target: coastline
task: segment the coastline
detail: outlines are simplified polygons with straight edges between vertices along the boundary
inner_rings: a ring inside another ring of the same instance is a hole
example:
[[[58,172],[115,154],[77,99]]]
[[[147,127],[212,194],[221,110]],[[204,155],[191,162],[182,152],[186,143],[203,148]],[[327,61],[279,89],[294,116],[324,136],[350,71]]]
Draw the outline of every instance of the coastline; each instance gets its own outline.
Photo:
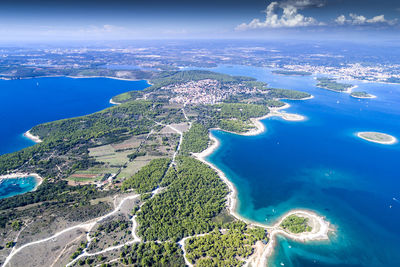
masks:
[[[366,97],[360,96],[355,96],[350,94],[351,97],[361,99],[373,99],[378,97],[376,96],[371,94],[367,94],[370,96],[364,96]]]
[[[195,158],[206,164],[216,171],[221,178],[227,185],[230,191],[227,197],[228,207],[231,214],[236,218],[248,222],[248,220],[239,215],[236,211],[237,199],[237,190],[233,183],[227,178],[224,172],[223,172],[213,164],[205,159],[214,152],[220,145],[219,140],[214,136],[210,130],[209,135],[212,144],[208,148],[203,151],[199,153],[191,153]],[[254,123],[256,128],[249,131],[245,133],[237,133],[231,132],[231,133],[240,135],[245,136],[254,136],[263,133],[266,129],[265,125],[260,121],[269,117],[277,116],[282,117],[282,113],[278,110],[286,109],[290,107],[289,103],[285,103],[285,105],[281,107],[271,108],[269,113],[262,117],[256,118],[252,118],[253,123]],[[222,130],[218,128],[215,128],[211,130]]]
[[[351,94],[354,89],[358,88],[358,85],[353,85],[353,86],[348,88],[344,91],[339,91],[331,89],[324,87],[315,85],[317,86],[314,87],[320,88],[322,89],[331,91],[339,93],[344,93]]]
[[[17,173],[13,173],[4,175],[0,175],[0,179],[14,179],[30,177],[34,177],[36,181],[36,184],[34,189],[29,192],[31,192],[37,190],[38,187],[42,184],[43,180],[43,179],[39,174],[35,173],[27,173],[15,172]]]
[[[386,145],[392,145],[398,143],[398,141],[396,137],[384,133],[378,132],[358,132],[354,134],[357,136],[357,137],[370,142]],[[391,139],[391,140],[386,141],[382,141],[373,139],[363,136],[363,134],[369,134],[367,133],[372,133],[384,135]]]
[[[40,143],[43,141],[40,139],[41,138],[30,133],[30,130],[29,130],[23,134],[25,137],[36,143]]]
[[[122,104],[118,102],[114,102],[112,99],[112,97],[109,101],[110,104],[115,105],[119,105]]]
[[[248,131],[244,133],[235,133],[233,134],[238,134],[244,136],[253,136],[258,135],[266,131],[265,125],[260,121],[270,117],[279,117],[287,121],[302,121],[306,120],[306,117],[302,115],[298,114],[282,112],[280,112],[280,110],[289,108],[291,104],[285,103],[285,105],[281,107],[273,107],[269,108],[270,112],[264,116],[257,118],[251,118],[252,123],[254,124],[255,128]],[[306,98],[300,100],[306,100],[311,99],[314,97],[313,96]]]
[[[353,85],[353,86],[349,88],[345,91],[344,92],[344,93],[348,93],[351,94],[354,89],[358,88],[358,85]]]
[[[311,96],[299,99],[289,99],[292,100],[299,100],[300,101],[312,99],[314,98],[314,95],[309,95]]]
[[[285,214],[273,225],[272,229],[269,229],[269,242],[265,245],[259,244],[259,248],[261,252],[253,254],[246,262],[245,266],[268,266],[268,259],[273,253],[275,247],[277,243],[277,235],[281,235],[296,241],[298,242],[317,241],[328,241],[329,239],[328,233],[335,230],[330,227],[330,223],[323,217],[312,211],[299,209],[295,209],[290,211]],[[284,219],[291,215],[295,215],[308,218],[314,226],[311,232],[305,232],[298,234],[289,233],[281,228],[280,225]]]
[[[195,158],[211,167],[219,176],[229,188],[229,192],[227,196],[227,207],[230,214],[237,219],[248,223],[249,225],[261,227],[265,229],[269,232],[269,241],[267,245],[259,244],[258,243],[256,252],[246,260],[245,266],[253,265],[258,266],[267,266],[268,262],[268,259],[273,253],[276,242],[276,235],[279,234],[291,239],[302,242],[320,240],[329,240],[328,232],[335,230],[330,227],[330,223],[323,217],[312,211],[301,209],[293,209],[286,213],[272,226],[260,223],[246,219],[236,212],[236,210],[238,203],[238,193],[235,186],[227,177],[224,172],[217,167],[212,163],[205,159],[210,155],[219,147],[220,143],[210,130],[209,135],[211,142],[207,149],[199,153],[191,153]],[[312,232],[306,232],[298,234],[289,233],[281,228],[280,225],[285,218],[293,214],[307,218],[314,223]],[[270,108],[273,110],[268,114],[259,118],[253,118],[252,120],[256,127],[256,129],[248,131],[249,132],[240,135],[250,136],[251,135],[257,135],[265,131],[265,126],[259,121],[263,119],[274,116],[279,116],[286,120],[291,120],[290,117],[286,117],[282,114],[289,114],[280,112],[279,110],[287,108],[291,106],[287,102],[284,106],[277,108]],[[291,114],[299,116],[292,120],[305,120],[304,116],[296,114]],[[213,129],[217,131],[222,129]],[[258,253],[260,249],[262,253]]]
[[[97,78],[103,78],[119,80],[126,81],[137,81],[144,80],[148,83],[151,84],[147,81],[149,80],[141,79],[134,79],[124,78],[108,76],[53,76],[56,77],[65,77],[75,79],[80,79]]]
[[[116,77],[108,76],[79,76],[61,75],[43,75],[45,76],[27,77],[20,77],[12,78],[4,77],[0,77],[0,80],[23,80],[32,79],[49,78],[53,78],[64,77],[74,79],[78,79],[97,78],[103,78],[119,80],[126,81],[139,81],[144,80],[151,86],[152,84],[146,79],[133,79]]]

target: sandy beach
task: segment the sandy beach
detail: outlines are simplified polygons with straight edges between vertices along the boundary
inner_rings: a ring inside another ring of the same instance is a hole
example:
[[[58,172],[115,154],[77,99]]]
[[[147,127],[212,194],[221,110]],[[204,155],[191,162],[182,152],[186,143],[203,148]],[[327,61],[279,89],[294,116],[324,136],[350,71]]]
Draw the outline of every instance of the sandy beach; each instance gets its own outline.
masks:
[[[348,94],[352,93],[353,90],[359,87],[357,86],[359,85],[355,85],[349,88],[345,91],[342,92],[346,93],[350,93]]]
[[[271,227],[265,227],[269,232],[269,242],[265,245],[260,242],[257,245],[255,253],[247,260],[245,266],[268,266],[268,258],[273,254],[274,248],[277,244],[276,235],[282,235],[288,238],[301,242],[323,240],[329,240],[328,232],[335,230],[330,227],[329,222],[325,220],[325,218],[319,215],[312,211],[296,209],[289,212],[282,216],[280,220]],[[310,224],[312,228],[311,232],[306,232],[298,234],[289,233],[280,227],[280,225],[284,219],[291,215],[296,215],[296,216],[308,218]]]
[[[211,144],[207,149],[202,152],[198,153],[192,153],[193,156],[197,159],[206,164],[216,171],[221,179],[226,183],[229,189],[229,192],[227,196],[227,205],[230,213],[236,218],[240,220],[246,220],[243,218],[238,214],[235,211],[237,203],[237,191],[235,187],[226,176],[224,172],[223,172],[214,165],[206,160],[206,157],[213,153],[218,147],[220,143],[217,138],[214,137],[210,131],[209,135],[211,140]]]
[[[357,131],[356,136],[367,141],[381,144],[388,145],[392,145],[398,142],[397,138],[393,136],[384,133],[376,132],[358,132]],[[367,136],[363,136],[370,134],[375,134],[382,135],[389,140],[378,140],[370,138]]]
[[[30,133],[30,130],[28,130],[28,131],[24,133],[24,136],[29,139],[36,143],[39,143],[43,141],[39,138],[40,137],[34,135]]]
[[[138,79],[134,79],[124,78],[108,76],[64,76],[66,77],[74,79],[80,79],[97,78],[103,78],[119,80],[126,81],[139,81]]]
[[[36,179],[37,183],[33,191],[34,191],[40,186],[43,181],[43,178],[39,175],[35,173],[22,173],[16,172],[18,173],[12,173],[0,176],[0,179],[14,179],[18,178],[33,177]]]
[[[282,112],[279,111],[290,107],[290,105],[286,103],[285,102],[285,106],[279,107],[273,108],[275,107],[269,108],[270,112],[266,115],[262,117],[256,118],[252,118],[250,119],[256,128],[252,129],[245,133],[240,133],[240,135],[247,136],[253,136],[258,135],[264,132],[265,132],[266,129],[263,123],[260,121],[270,117],[280,117],[285,120],[290,121],[302,121],[306,119],[303,115],[290,113]],[[310,99],[314,97],[312,96],[310,97],[302,100]]]
[[[302,100],[300,101],[304,100],[307,100],[315,98],[314,97],[314,95],[311,95],[311,96],[299,99],[291,99],[294,100]]]
[[[116,102],[115,103],[112,99],[112,97],[109,101],[110,104],[116,105],[120,105],[122,103]]]
[[[209,136],[211,143],[207,149],[199,153],[191,153],[195,158],[208,165],[218,173],[221,178],[227,185],[230,191],[227,197],[228,207],[231,214],[236,218],[245,221],[249,221],[236,213],[237,197],[237,191],[235,187],[226,176],[223,172],[214,165],[206,160],[206,157],[213,153],[217,149],[220,144],[217,138],[214,137],[210,130]],[[290,106],[287,102],[283,107],[270,108],[270,112],[266,115],[262,117],[258,118],[251,118],[256,128],[244,133],[238,134],[245,136],[252,136],[257,135],[263,133],[266,129],[263,123],[260,121],[269,117],[277,116],[281,117],[286,120],[294,120],[287,116],[294,115],[299,116],[294,118],[295,121],[302,120],[306,119],[304,116],[296,114],[284,113],[278,111],[289,108]],[[222,129],[216,128],[212,130],[220,130]]]
[[[339,91],[330,89],[325,87],[320,86],[316,86],[316,87],[327,90],[340,93],[348,93],[348,94],[352,93],[353,90],[359,87],[357,86],[359,85],[355,85],[353,86],[346,89],[348,90],[343,91]]]

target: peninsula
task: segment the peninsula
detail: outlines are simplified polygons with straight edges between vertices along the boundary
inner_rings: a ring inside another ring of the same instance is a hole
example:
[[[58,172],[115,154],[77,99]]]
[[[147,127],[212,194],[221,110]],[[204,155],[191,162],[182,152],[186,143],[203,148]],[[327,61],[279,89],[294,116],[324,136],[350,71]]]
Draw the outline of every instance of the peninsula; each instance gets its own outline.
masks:
[[[333,78],[319,77],[321,78],[317,78],[318,83],[317,84],[316,86],[320,88],[332,91],[339,92],[351,93],[351,91],[358,87],[353,85],[344,83],[339,83]]]
[[[32,266],[89,266],[107,264],[114,261],[127,265],[134,264],[139,260],[149,265],[196,264],[200,262],[223,265],[229,262],[236,266],[255,261],[265,261],[272,252],[275,235],[282,234],[297,240],[311,240],[326,239],[330,224],[311,211],[292,211],[282,218],[293,215],[307,218],[307,231],[290,232],[279,222],[273,226],[249,222],[236,213],[237,191],[224,173],[203,158],[218,145],[209,130],[216,128],[239,134],[257,134],[265,130],[258,119],[276,115],[288,120],[303,120],[303,116],[279,111],[290,106],[279,99],[309,99],[312,95],[300,91],[272,88],[250,77],[233,76],[207,71],[165,71],[152,73],[149,82],[153,85],[142,91],[130,91],[112,98],[112,103],[120,104],[89,115],[41,124],[33,127],[28,133],[41,142],[20,151],[0,156],[0,173],[37,173],[44,180],[37,190],[5,199],[0,203],[2,234],[1,242],[7,245],[0,252],[0,259],[4,266],[20,266],[26,257],[35,259]],[[203,245],[208,242],[213,242],[216,252]],[[231,255],[230,250],[241,251]]]

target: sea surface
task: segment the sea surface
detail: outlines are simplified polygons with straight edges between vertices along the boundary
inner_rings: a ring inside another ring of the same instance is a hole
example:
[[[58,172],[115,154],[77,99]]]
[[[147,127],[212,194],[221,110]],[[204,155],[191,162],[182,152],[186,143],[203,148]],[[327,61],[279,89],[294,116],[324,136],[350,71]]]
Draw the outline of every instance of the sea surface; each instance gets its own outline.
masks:
[[[136,81],[125,81],[106,78],[84,78],[78,79],[63,77],[47,77],[43,78],[14,80],[0,80],[0,98],[3,102],[0,106],[0,125],[2,125],[0,133],[0,155],[16,151],[35,144],[34,142],[24,137],[23,133],[30,129],[34,126],[41,123],[88,114],[101,110],[110,106],[109,100],[114,96],[127,91],[136,90],[142,90],[150,85],[144,80]],[[0,184],[0,199],[10,195],[14,191],[23,193],[32,190],[35,186],[35,179],[9,179]],[[24,182],[33,183],[29,190],[23,188],[27,188],[20,183]],[[19,184],[19,186],[13,186],[13,184]]]
[[[0,199],[2,199],[31,191],[36,187],[37,183],[36,178],[31,176],[29,177],[6,179],[2,179],[0,182]]]
[[[400,145],[381,145],[360,139],[355,136],[356,131],[381,131],[395,136],[400,139],[400,85],[395,85],[350,81],[360,86],[357,90],[364,90],[378,97],[374,99],[354,99],[347,94],[333,92],[315,87],[315,76],[288,76],[272,74],[270,69],[238,66],[221,66],[210,70],[236,75],[248,75],[267,82],[273,87],[302,90],[314,94],[314,99],[303,101],[287,101],[291,106],[286,112],[302,114],[308,118],[304,122],[290,122],[277,118],[270,118],[263,121],[267,128],[266,132],[258,136],[246,137],[218,131],[212,132],[221,142],[221,146],[207,159],[226,173],[228,177],[237,187],[239,200],[238,212],[248,219],[267,224],[272,224],[287,211],[295,208],[310,209],[326,217],[336,229],[328,241],[299,243],[280,237],[270,262],[272,266],[400,266]],[[3,126],[0,136],[0,154],[15,151],[34,144],[22,136],[24,132],[39,123],[91,113],[108,107],[111,96],[130,90],[143,89],[149,85],[144,81],[130,82],[99,78],[87,79],[53,78],[41,78],[28,80],[0,81],[0,95],[4,103],[0,106],[0,121]],[[0,187],[0,198],[7,197],[13,187],[26,192],[34,188],[34,181],[28,182],[29,178],[4,180]],[[22,182],[26,179],[29,186]]]
[[[217,131],[212,132],[221,142],[220,147],[207,158],[228,175],[238,190],[239,205],[237,211],[243,216],[251,220],[267,224],[272,224],[289,210],[298,208],[312,210],[323,216],[333,224],[335,232],[330,234],[330,240],[301,243],[280,237],[274,253],[270,260],[271,266],[400,266],[400,144],[384,145],[368,142],[355,136],[356,131],[381,131],[400,138],[400,85],[396,85],[350,81],[360,87],[356,90],[364,90],[378,97],[374,99],[355,99],[344,93],[338,93],[314,87],[316,86],[315,76],[285,76],[272,74],[270,69],[238,66],[221,66],[210,70],[236,75],[248,75],[269,83],[271,87],[302,90],[311,93],[315,98],[304,101],[284,101],[291,105],[287,112],[302,114],[308,118],[303,122],[290,122],[277,118],[269,118],[263,121],[268,131],[258,136],[248,137]]]

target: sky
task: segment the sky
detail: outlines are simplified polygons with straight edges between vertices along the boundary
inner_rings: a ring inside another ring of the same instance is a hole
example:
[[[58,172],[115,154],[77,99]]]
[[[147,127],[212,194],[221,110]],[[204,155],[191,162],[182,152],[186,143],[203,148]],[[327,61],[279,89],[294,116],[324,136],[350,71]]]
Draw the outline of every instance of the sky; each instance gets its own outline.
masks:
[[[273,1],[249,0],[163,0],[115,0],[111,1],[101,0],[35,0],[0,0],[0,41],[110,40],[161,39],[207,39],[224,38],[231,39],[256,38],[261,39],[291,37],[330,38],[397,38],[400,32],[400,1],[396,0],[277,0]]]

